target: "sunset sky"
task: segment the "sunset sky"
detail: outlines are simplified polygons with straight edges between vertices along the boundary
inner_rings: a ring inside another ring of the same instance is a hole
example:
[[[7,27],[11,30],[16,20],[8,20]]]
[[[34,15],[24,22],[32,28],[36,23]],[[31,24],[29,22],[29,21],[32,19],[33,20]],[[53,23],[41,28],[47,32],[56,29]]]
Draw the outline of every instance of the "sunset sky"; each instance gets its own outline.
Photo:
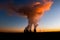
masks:
[[[53,0],[54,3],[53,4],[50,10],[51,11],[45,12],[45,13],[43,17],[42,17],[38,23],[39,23],[39,28],[52,29],[60,29],[60,0]],[[27,26],[28,22],[26,18],[22,17],[19,17],[15,15],[13,16],[9,16],[5,13],[7,13],[4,9],[0,9],[0,28],[15,28],[19,29],[19,28],[23,27],[23,28]],[[16,4],[24,4],[24,5],[28,3],[30,3],[34,1],[41,1],[39,0],[14,0],[13,2]],[[0,3],[4,3],[8,1],[6,0],[0,0]]]

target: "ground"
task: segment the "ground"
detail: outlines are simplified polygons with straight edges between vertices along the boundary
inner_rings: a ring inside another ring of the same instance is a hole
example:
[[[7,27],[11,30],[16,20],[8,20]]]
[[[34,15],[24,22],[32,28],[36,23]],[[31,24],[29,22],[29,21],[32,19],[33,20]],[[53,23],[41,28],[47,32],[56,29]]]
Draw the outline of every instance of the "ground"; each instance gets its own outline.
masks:
[[[56,33],[56,32],[37,32],[38,33],[30,32],[30,33],[27,33],[27,32],[26,33],[6,33],[4,32],[4,33],[0,32],[0,38],[2,38],[3,39],[4,38],[4,39],[8,39],[8,40],[12,38],[14,38],[16,40],[20,39],[21,40],[22,39],[22,40],[32,40],[33,39],[33,40],[36,39],[39,40],[39,39],[48,39],[48,38],[51,39],[51,38],[54,38],[54,39],[59,36],[60,33],[59,33],[58,32]],[[10,38],[8,39],[8,38]],[[54,38],[55,37],[55,38]]]

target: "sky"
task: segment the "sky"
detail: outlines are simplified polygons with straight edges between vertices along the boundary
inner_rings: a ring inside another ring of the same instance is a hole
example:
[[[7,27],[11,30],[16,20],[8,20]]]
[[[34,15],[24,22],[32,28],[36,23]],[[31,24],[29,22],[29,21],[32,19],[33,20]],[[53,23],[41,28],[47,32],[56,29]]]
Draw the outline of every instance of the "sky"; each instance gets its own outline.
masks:
[[[39,23],[39,27],[42,28],[46,28],[50,29],[51,27],[51,29],[58,28],[56,29],[60,28],[60,0],[54,0],[54,2],[50,10],[51,11],[45,12],[44,16],[40,19],[38,23]],[[17,27],[15,28],[26,27],[28,24],[28,20],[26,18],[19,16],[21,17],[15,16],[17,15],[12,16],[8,16],[6,10],[2,9],[0,9],[0,28],[11,28],[9,27],[13,28]],[[15,4],[26,4],[30,2],[32,2],[32,0],[19,0],[21,1],[17,0],[14,0]],[[0,1],[0,3],[4,2],[3,3],[7,1],[1,0]],[[33,0],[35,1],[37,0]]]

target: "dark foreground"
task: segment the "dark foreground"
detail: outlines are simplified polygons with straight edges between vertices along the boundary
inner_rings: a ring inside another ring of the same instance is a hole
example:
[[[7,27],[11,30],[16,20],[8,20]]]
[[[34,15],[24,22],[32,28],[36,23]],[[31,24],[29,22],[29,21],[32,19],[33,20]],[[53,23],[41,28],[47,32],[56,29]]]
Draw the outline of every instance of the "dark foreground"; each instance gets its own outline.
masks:
[[[36,33],[32,32],[26,33],[28,32],[24,33],[13,33],[9,32],[11,33],[0,32],[0,38],[11,38],[9,39],[14,38],[14,39],[17,38],[16,40],[19,39],[33,39],[31,38],[36,39],[43,39],[56,37],[60,36],[60,34],[59,36],[60,32],[40,32]]]

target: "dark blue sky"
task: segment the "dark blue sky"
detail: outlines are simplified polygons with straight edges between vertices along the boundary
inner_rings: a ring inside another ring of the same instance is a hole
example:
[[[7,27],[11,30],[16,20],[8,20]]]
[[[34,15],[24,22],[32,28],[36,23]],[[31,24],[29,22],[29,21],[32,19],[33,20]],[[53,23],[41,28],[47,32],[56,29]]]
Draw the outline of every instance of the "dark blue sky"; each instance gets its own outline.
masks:
[[[39,25],[40,27],[51,27],[52,28],[52,27],[57,27],[57,28],[60,27],[60,0],[54,0],[54,4],[52,6],[50,10],[51,11],[45,12],[45,15],[42,17],[42,19],[39,21]],[[4,9],[0,9],[0,27],[24,27],[27,26],[27,23],[28,23],[26,18],[23,17],[19,17],[15,15],[14,16],[8,16],[7,13]],[[24,4],[24,5],[29,3],[32,3],[33,1],[37,1],[37,0],[15,0],[13,1],[15,4]],[[8,2],[4,0],[0,0],[0,3]],[[40,1],[40,0],[39,1]],[[58,27],[57,26],[58,26]]]

